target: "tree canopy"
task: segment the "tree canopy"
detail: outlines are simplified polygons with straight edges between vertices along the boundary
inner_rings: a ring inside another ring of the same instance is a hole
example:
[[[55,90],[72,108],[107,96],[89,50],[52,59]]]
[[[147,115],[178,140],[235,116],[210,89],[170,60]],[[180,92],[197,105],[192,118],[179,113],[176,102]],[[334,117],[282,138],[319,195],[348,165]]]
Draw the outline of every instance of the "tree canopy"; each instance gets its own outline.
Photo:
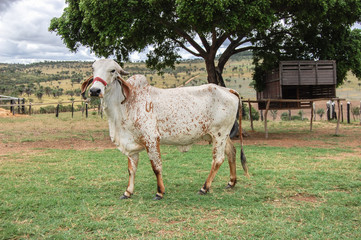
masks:
[[[256,82],[255,86],[259,91],[262,87],[261,73],[277,65],[280,60],[291,59],[332,59],[337,60],[338,84],[342,83],[347,71],[351,70],[357,77],[361,79],[361,30],[352,30],[350,26],[361,20],[361,0],[255,0],[251,1],[243,0],[107,0],[65,0],[68,4],[61,17],[52,19],[49,30],[54,31],[61,36],[67,47],[72,51],[76,51],[80,45],[88,47],[99,56],[109,57],[114,56],[121,61],[128,60],[131,52],[142,51],[148,47],[152,50],[148,53],[146,62],[149,67],[158,70],[173,66],[181,57],[178,50],[183,49],[195,56],[204,59],[208,76],[208,82],[225,85],[221,76],[225,65],[232,55],[249,50],[253,51],[256,68],[255,78]]]

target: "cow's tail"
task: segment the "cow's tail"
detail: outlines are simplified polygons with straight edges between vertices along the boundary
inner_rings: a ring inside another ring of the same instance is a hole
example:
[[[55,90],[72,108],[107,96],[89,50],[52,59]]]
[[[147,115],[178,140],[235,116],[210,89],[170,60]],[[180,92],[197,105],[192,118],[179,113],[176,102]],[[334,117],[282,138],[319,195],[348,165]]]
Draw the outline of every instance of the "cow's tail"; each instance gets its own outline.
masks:
[[[239,95],[239,107],[238,112],[239,110],[239,133],[241,149],[241,155],[240,157],[242,166],[245,173],[245,176],[250,177],[248,170],[248,168],[245,153],[244,155],[243,144],[242,126],[242,101]]]

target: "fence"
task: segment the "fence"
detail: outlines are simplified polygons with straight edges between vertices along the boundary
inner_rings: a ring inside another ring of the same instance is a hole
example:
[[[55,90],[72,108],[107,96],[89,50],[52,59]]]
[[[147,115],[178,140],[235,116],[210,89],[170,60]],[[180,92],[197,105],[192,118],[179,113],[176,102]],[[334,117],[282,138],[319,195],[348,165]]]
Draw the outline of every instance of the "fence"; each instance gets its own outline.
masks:
[[[338,131],[340,124],[340,122],[344,122],[343,113],[343,106],[341,102],[346,100],[337,98],[329,99],[308,99],[296,100],[286,99],[288,100],[282,99],[275,99],[253,100],[242,100],[246,103],[248,103],[248,108],[252,132],[254,130],[251,109],[252,108],[251,103],[265,102],[266,110],[263,114],[263,109],[261,109],[261,120],[264,121],[265,133],[265,137],[268,138],[267,117],[268,111],[278,109],[271,104],[272,102],[283,103],[287,104],[290,102],[295,102],[303,106],[300,108],[299,107],[295,108],[289,107],[289,109],[305,109],[310,109],[310,131],[312,131],[312,125],[313,121],[316,116],[316,114],[314,102],[319,101],[324,101],[331,100],[326,103],[327,110],[326,115],[328,120],[337,120],[336,130],[335,131],[335,135],[338,135]],[[346,115],[348,125],[351,123],[351,103],[347,101],[347,110]],[[361,100],[360,102],[359,113],[360,123],[361,125]],[[337,111],[335,108],[335,102],[337,102]],[[291,114],[289,110],[289,119],[291,119]],[[355,115],[353,111],[353,116],[355,119]]]
[[[23,98],[18,98],[9,96],[1,95],[0,96],[0,101],[9,101],[10,103],[10,113],[11,111],[14,115],[15,113],[15,105],[18,106],[18,113],[23,112],[21,113],[25,113],[25,109],[24,105],[25,103],[25,99]],[[4,106],[4,105],[1,105],[0,106]],[[8,106],[9,105],[5,105],[6,106]],[[17,105],[16,103],[17,101]]]
[[[82,108],[82,113],[83,115],[85,111],[85,115],[87,119],[88,118],[89,106],[90,100],[72,101],[57,103],[29,103],[25,104],[25,100],[23,97],[21,101],[19,101],[19,99],[17,104],[14,100],[18,98],[9,97],[7,99],[0,98],[0,101],[4,100],[5,101],[10,101],[10,104],[1,104],[0,107],[9,107],[12,114],[15,115],[15,110],[17,106],[18,110],[18,114],[26,114],[26,107],[28,107],[28,114],[31,115],[32,113],[32,107],[35,106],[42,106],[56,105],[55,110],[55,116],[59,118],[60,109],[60,105],[65,104],[71,104],[71,108],[72,118],[74,117],[74,103],[82,103],[83,107]],[[103,119],[102,107],[101,109],[100,104],[99,103],[98,108],[98,115],[99,113]]]

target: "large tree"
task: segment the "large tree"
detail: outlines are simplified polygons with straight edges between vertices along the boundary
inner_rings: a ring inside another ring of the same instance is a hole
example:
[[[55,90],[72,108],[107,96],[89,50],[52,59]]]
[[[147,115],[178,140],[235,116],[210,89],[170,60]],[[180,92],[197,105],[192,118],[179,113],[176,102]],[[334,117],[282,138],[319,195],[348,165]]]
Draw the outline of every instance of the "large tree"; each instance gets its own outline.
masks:
[[[152,68],[160,70],[166,67],[172,67],[181,57],[178,50],[183,49],[195,56],[204,59],[208,76],[208,82],[223,85],[222,73],[225,65],[232,55],[238,53],[249,50],[253,51],[257,69],[262,71],[270,67],[282,59],[292,58],[305,59],[337,59],[338,66],[342,66],[342,74],[339,74],[338,83],[342,82],[345,76],[345,71],[351,70],[361,78],[361,73],[360,54],[360,43],[361,35],[359,31],[352,31],[350,26],[361,20],[361,0],[262,0],[149,0],[66,0],[68,5],[61,17],[52,19],[49,30],[57,32],[70,50],[76,51],[80,45],[88,47],[99,56],[109,57],[114,56],[121,61],[128,60],[130,53],[144,50],[149,46],[151,50],[147,56],[147,65]]]

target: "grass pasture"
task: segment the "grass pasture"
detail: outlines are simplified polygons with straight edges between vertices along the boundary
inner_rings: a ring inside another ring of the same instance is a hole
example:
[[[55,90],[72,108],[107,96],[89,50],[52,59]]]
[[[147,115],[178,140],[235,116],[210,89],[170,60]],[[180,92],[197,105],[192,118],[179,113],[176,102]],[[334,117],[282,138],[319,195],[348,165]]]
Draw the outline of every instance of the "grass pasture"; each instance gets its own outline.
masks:
[[[49,115],[40,115],[0,118],[0,239],[289,239],[361,239],[361,144],[360,139],[361,127],[355,123],[350,125],[342,124],[339,136],[333,136],[335,123],[315,122],[313,133],[308,132],[309,127],[307,122],[269,122],[269,139],[265,139],[261,122],[255,122],[255,130],[245,140],[245,150],[251,174],[249,179],[243,176],[239,158],[237,162],[238,182],[235,188],[230,190],[224,189],[228,181],[229,171],[227,161],[223,164],[214,181],[210,193],[204,196],[196,195],[210,171],[212,149],[209,145],[194,145],[189,153],[181,153],[173,146],[162,146],[163,171],[166,194],[162,201],[152,201],[156,191],[156,180],[145,152],[142,153],[136,178],[135,193],[130,200],[119,200],[127,185],[128,178],[126,157],[113,147],[108,137],[107,122],[92,114],[87,120],[76,114],[73,120],[66,114],[61,114],[59,118]],[[249,122],[244,121],[244,127],[249,131]],[[237,152],[239,157],[239,144],[236,142]]]

